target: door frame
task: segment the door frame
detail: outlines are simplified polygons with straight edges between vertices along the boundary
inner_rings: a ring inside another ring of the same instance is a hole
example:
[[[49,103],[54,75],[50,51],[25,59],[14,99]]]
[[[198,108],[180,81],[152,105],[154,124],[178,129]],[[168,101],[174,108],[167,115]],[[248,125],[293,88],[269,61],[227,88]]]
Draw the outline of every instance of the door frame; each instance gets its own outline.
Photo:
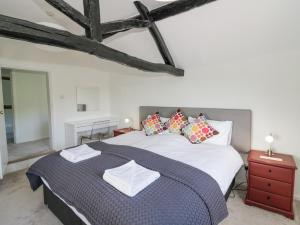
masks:
[[[3,108],[3,125],[4,123],[3,131],[5,142],[4,146],[6,146],[5,149],[0,149],[0,171],[1,169],[0,175],[0,179],[3,179],[3,177],[5,174],[7,166],[8,160],[7,144],[6,137],[5,117],[4,110],[4,105]],[[1,93],[3,104],[4,102],[3,94],[2,79],[2,71],[0,66],[0,82],[2,93]],[[4,154],[5,158],[3,159],[2,157]],[[3,153],[2,151],[7,151]]]
[[[34,64],[30,65],[24,65],[20,66],[19,64],[15,63],[1,63],[0,66],[0,76],[1,74],[1,70],[4,68],[10,69],[30,71],[41,72],[46,73],[47,92],[48,104],[48,112],[49,116],[48,120],[49,128],[49,140],[50,148],[53,149],[54,144],[53,139],[54,135],[54,131],[53,106],[53,99],[52,95],[53,91],[52,86],[51,72],[50,72],[44,67],[39,66],[41,65],[37,65],[35,66]]]

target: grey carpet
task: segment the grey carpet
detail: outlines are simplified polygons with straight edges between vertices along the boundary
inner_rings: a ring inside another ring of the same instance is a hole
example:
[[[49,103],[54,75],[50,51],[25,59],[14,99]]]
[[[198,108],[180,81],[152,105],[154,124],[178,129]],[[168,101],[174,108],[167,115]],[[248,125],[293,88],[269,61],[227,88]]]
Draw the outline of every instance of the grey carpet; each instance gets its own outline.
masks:
[[[42,193],[41,189],[33,193],[25,176],[25,171],[21,171],[16,173],[8,175],[0,182],[0,225],[61,225],[57,218],[51,213],[43,203]],[[300,202],[295,203],[295,207],[296,217],[294,221],[286,218],[283,216],[257,208],[248,206],[243,203],[244,192],[235,192],[236,194],[234,198],[230,198],[227,203],[229,210],[229,217],[224,220],[221,225],[267,225],[300,225]]]
[[[42,155],[52,152],[49,142],[49,138],[45,138],[47,139],[43,139],[35,141],[28,142],[17,144],[12,143],[8,144],[8,161],[9,163],[22,160],[29,158],[32,158],[33,156]]]

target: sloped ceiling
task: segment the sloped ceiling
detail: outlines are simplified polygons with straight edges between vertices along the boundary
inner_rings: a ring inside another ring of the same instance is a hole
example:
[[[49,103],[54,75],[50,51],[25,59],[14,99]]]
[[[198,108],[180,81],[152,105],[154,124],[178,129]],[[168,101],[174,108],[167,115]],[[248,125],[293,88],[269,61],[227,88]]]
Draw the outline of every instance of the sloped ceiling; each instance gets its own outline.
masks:
[[[177,66],[185,69],[187,76],[189,69],[194,68],[226,63],[234,61],[245,60],[251,58],[280,52],[291,51],[300,51],[300,1],[288,0],[284,1],[280,0],[218,0],[195,9],[161,21],[157,24],[165,40]],[[160,60],[160,56],[154,50],[153,43],[147,31],[140,31],[114,37],[114,39],[109,41],[109,45],[131,54],[136,54],[149,60]]]
[[[73,22],[67,18],[43,0],[0,0],[0,14],[8,15],[14,17],[27,20],[34,22],[55,22],[60,24],[64,26],[70,30],[77,31],[84,31]],[[100,0],[100,4],[101,18],[102,22],[106,22],[114,20],[123,19],[133,16],[138,14],[138,13],[133,3],[135,0]],[[152,0],[142,0],[143,4],[144,3],[151,9],[167,4],[167,2],[163,2]],[[82,0],[63,0],[78,10],[83,13],[83,5]]]
[[[219,0],[190,11],[164,20],[157,23],[162,34],[177,66],[183,68],[187,73],[193,67],[213,66],[217,64],[241,60],[258,56],[288,51],[300,51],[300,1],[292,0]],[[0,13],[36,22],[46,21],[59,23],[74,33],[79,33],[84,31],[63,15],[58,12],[42,0],[0,0]],[[116,35],[103,42],[109,46],[141,58],[155,62],[162,62],[161,57],[148,31],[144,30],[134,30]],[[138,14],[131,0],[100,0],[102,21],[108,21],[125,18]],[[166,4],[152,0],[142,0],[143,3],[151,9]],[[82,11],[82,0],[65,0],[72,6]],[[85,54],[79,54],[83,57],[92,57]],[[0,49],[3,42],[0,38]],[[130,73],[137,70],[129,69]]]

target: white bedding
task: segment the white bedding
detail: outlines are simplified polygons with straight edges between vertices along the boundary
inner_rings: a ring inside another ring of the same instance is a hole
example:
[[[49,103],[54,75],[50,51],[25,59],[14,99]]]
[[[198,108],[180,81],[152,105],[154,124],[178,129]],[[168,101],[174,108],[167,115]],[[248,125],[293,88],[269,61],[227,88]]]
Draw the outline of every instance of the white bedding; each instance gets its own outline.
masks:
[[[146,136],[143,131],[135,131],[103,141],[110,144],[127,145],[148,150],[155,153],[187,164],[199,169],[205,172],[215,179],[219,185],[224,195],[228,189],[234,177],[243,164],[243,160],[237,151],[231,146],[222,146],[210,144],[192,144],[183,136],[175,134],[167,134],[150,136]]]
[[[108,144],[127,145],[148,150],[166,157],[188,164],[205,172],[215,179],[219,185],[224,195],[228,189],[234,177],[243,164],[242,158],[232,146],[222,146],[210,144],[192,144],[183,136],[175,134],[167,134],[150,136],[146,136],[143,131],[134,131],[129,133],[105,140]],[[77,216],[88,225],[90,225],[87,219],[72,206],[66,203],[61,197],[54,193],[57,196],[68,205]],[[42,179],[45,185],[51,190],[51,188],[43,177]]]

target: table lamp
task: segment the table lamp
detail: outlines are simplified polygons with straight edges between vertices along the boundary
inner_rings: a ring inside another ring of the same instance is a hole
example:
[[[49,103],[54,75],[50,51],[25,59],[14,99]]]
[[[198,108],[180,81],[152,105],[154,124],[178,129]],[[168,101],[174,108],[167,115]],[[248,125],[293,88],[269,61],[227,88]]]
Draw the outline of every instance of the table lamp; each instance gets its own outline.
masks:
[[[267,155],[271,157],[272,156],[274,155],[272,151],[272,143],[274,142],[274,138],[272,134],[269,135],[265,137],[265,141],[269,144],[269,148],[266,153]]]
[[[131,129],[133,124],[133,122],[132,118],[128,117],[125,117],[123,120],[123,121],[126,126],[127,127]]]

